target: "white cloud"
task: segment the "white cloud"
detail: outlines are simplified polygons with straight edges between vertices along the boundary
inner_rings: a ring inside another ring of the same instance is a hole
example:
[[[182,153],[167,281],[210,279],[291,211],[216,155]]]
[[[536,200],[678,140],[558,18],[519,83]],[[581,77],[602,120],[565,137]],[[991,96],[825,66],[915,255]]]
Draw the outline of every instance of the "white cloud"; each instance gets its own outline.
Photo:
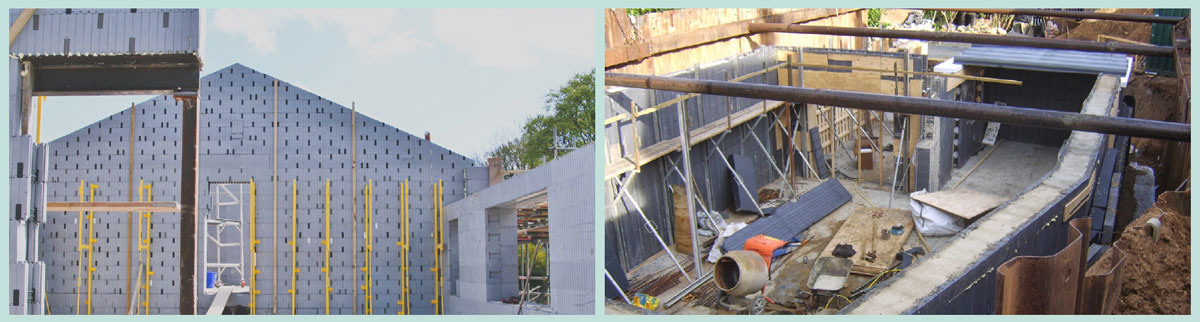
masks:
[[[422,39],[413,31],[406,31],[399,25],[400,11],[392,9],[217,9],[213,11],[211,23],[220,31],[242,37],[260,54],[272,54],[278,51],[278,33],[286,24],[298,21],[306,23],[318,30],[329,27],[342,33],[346,45],[367,60],[378,61],[413,51],[430,47],[430,43]]]
[[[433,13],[433,33],[438,39],[471,56],[471,63],[476,65],[516,71],[528,70],[537,65],[543,54],[563,55],[575,58],[592,57],[595,53],[595,11],[584,9],[439,9]]]

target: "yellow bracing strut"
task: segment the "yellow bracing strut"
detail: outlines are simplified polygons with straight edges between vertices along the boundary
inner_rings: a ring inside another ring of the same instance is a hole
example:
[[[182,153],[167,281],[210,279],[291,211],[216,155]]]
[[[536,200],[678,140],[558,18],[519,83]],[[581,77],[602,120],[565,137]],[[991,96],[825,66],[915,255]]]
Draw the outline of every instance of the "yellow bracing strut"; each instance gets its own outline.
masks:
[[[409,268],[408,264],[409,246],[409,218],[408,216],[409,206],[408,202],[409,188],[408,180],[406,178],[400,187],[400,215],[401,235],[397,245],[401,247],[401,269],[402,273],[401,282],[401,298],[397,304],[401,306],[396,314],[405,315],[409,313],[409,276],[408,272]]]
[[[364,265],[361,269],[364,273],[364,283],[361,287],[364,292],[364,302],[363,306],[365,314],[372,314],[372,307],[371,303],[372,297],[372,283],[370,266],[373,246],[373,234],[372,230],[373,220],[373,180],[368,180],[367,184],[364,188],[364,222],[365,226],[364,237]]]
[[[250,245],[250,273],[249,290],[250,294],[249,301],[249,310],[251,315],[256,314],[257,305],[256,300],[257,296],[260,292],[256,287],[256,277],[259,272],[256,265],[256,247],[259,243],[256,232],[256,186],[254,180],[250,179],[250,191],[251,195],[250,204],[250,221],[249,225]]]
[[[87,296],[85,302],[87,306],[87,314],[91,315],[93,310],[92,301],[93,287],[94,273],[96,269],[93,258],[94,254],[94,246],[97,240],[95,237],[94,228],[95,221],[94,212],[88,212],[86,217],[88,222],[88,230],[87,234],[88,238],[87,248],[87,259],[88,263],[87,276]],[[91,184],[90,189],[89,202],[95,202],[95,191],[98,189],[99,185]]]
[[[40,144],[42,116],[43,104],[45,100],[46,96],[37,96],[37,111],[36,130],[35,143]]]
[[[435,314],[439,315],[443,314],[442,293],[443,281],[442,283],[443,276],[441,258],[444,249],[442,231],[442,218],[443,184],[441,179],[434,187],[434,232],[435,250],[434,254],[435,264],[433,271],[435,279],[434,282],[435,289],[434,298],[431,302],[434,306]]]
[[[326,315],[330,314],[330,294],[332,291],[331,283],[329,278],[330,268],[329,264],[331,252],[330,247],[331,247],[330,204],[330,197],[329,193],[330,185],[330,181],[327,179],[325,183],[325,237],[321,243],[325,249],[324,253],[324,268],[322,268],[322,272],[324,272],[325,282],[325,313]]]
[[[297,239],[297,228],[298,224],[297,209],[297,189],[296,180],[293,178],[292,211],[292,237],[288,243],[292,251],[292,257],[291,288],[288,292],[291,296],[291,314],[295,315],[297,288],[296,290],[297,275],[300,271],[297,265],[297,260],[296,256],[298,251],[296,237]]]
[[[150,284],[150,278],[154,273],[151,269],[151,265],[150,258],[152,249],[151,244],[151,231],[152,219],[151,212],[142,212],[139,218],[139,251],[145,251],[143,264],[144,278],[142,285],[144,296],[142,300],[143,315],[147,315],[149,310]],[[139,200],[143,200],[143,189],[145,192],[145,201],[152,201],[152,184],[145,184],[139,179]],[[144,219],[144,233],[143,235],[142,223]]]

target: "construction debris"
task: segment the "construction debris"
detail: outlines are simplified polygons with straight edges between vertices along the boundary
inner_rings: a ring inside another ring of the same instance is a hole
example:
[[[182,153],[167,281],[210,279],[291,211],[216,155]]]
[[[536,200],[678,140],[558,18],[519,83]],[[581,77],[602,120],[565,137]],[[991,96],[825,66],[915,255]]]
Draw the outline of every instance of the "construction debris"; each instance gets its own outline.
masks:
[[[834,256],[835,248],[842,244],[851,245],[862,251],[848,257],[852,262],[852,273],[872,276],[887,270],[893,266],[892,260],[907,240],[912,230],[903,227],[912,227],[913,220],[908,211],[904,210],[859,207],[842,224],[830,241],[828,245],[819,256]],[[893,236],[893,226],[900,226],[899,233]]]
[[[917,191],[911,194],[911,205],[917,229],[926,236],[944,236],[953,235],[964,228],[967,221],[972,220],[993,209],[1007,200],[1003,197],[992,194],[962,189],[964,190],[949,190],[934,192]]]

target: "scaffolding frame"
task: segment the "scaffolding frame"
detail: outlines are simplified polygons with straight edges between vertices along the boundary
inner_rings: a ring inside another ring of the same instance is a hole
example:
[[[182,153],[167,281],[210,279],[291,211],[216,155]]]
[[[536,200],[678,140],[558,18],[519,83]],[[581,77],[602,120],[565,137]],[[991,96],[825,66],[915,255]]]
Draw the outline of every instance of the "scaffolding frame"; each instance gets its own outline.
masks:
[[[216,275],[213,288],[209,288],[205,280],[203,292],[206,295],[217,295],[219,286],[223,285],[222,276],[231,269],[242,284],[246,281],[244,232],[242,225],[245,216],[244,197],[245,191],[244,186],[252,182],[214,182],[209,184],[211,209],[205,216],[205,221],[203,251],[204,256],[203,267],[207,279],[207,272],[213,271]],[[224,263],[221,259],[222,248],[237,248],[238,261],[234,263]],[[236,218],[222,216],[222,207],[237,206]],[[250,293],[250,287],[243,286],[239,283],[235,285],[232,293]],[[236,233],[236,241],[224,241],[223,233],[230,230]],[[236,193],[228,187],[236,185]],[[215,261],[210,261],[211,254],[215,254]],[[210,253],[211,248],[215,253]]]

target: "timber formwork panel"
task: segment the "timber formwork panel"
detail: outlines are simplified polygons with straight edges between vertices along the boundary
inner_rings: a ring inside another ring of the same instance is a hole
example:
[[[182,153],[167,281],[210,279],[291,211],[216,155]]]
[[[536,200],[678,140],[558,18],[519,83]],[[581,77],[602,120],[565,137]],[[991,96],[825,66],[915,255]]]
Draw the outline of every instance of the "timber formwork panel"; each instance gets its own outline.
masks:
[[[198,219],[211,210],[209,182],[254,180],[257,186],[256,221],[258,271],[258,314],[271,314],[273,296],[278,298],[278,313],[290,312],[291,228],[291,180],[297,179],[298,191],[297,261],[299,266],[296,306],[298,315],[324,313],[323,250],[318,242],[323,235],[324,180],[331,180],[333,218],[332,313],[361,313],[362,293],[358,291],[359,307],[353,307],[351,293],[361,285],[351,285],[353,266],[350,251],[359,251],[357,267],[362,265],[363,202],[362,187],[370,179],[375,183],[374,203],[373,300],[376,314],[394,314],[398,309],[400,271],[399,252],[399,184],[408,178],[411,185],[411,294],[413,314],[431,314],[433,243],[428,237],[432,232],[432,185],[441,179],[446,183],[445,198],[448,203],[462,198],[472,160],[359,113],[356,139],[351,134],[351,110],[286,82],[278,82],[279,133],[278,264],[272,272],[271,160],[274,78],[236,63],[200,79],[200,167]],[[123,201],[127,199],[129,111],[125,110],[50,143],[48,201],[77,201],[79,180],[99,184],[96,201]],[[153,200],[178,200],[178,184],[180,104],[162,95],[137,105],[134,178],[154,185]],[[76,271],[77,213],[50,213],[43,235],[42,253],[48,263],[47,274],[52,313],[73,311]],[[97,313],[124,313],[125,214],[97,214],[97,280],[95,309]],[[178,314],[178,241],[179,217],[159,213],[153,216],[151,314]],[[199,294],[204,279],[198,278],[197,306],[204,311],[213,297]],[[357,187],[351,188],[352,152],[357,152]],[[229,305],[245,305],[249,295],[237,294],[230,299]],[[358,232],[351,232],[351,208],[358,213]],[[223,252],[223,262],[250,255]],[[271,276],[279,276],[278,295],[271,286]],[[350,151],[348,141],[357,139],[358,151]],[[357,195],[357,204],[352,204],[352,193]]]

